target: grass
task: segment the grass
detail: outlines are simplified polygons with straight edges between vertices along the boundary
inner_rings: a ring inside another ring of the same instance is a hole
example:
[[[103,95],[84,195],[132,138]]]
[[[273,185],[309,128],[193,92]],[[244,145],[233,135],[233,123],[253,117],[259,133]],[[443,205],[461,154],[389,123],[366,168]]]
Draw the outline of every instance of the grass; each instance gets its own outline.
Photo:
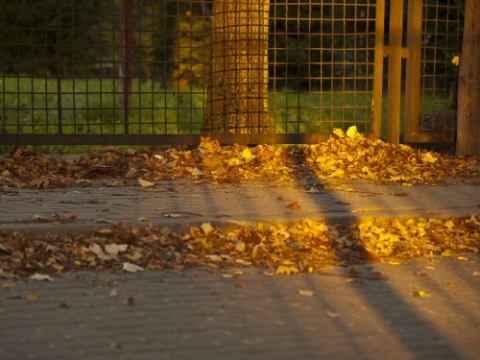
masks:
[[[61,95],[57,96],[57,79],[5,78],[0,81],[4,93],[2,106],[5,110],[5,117],[2,116],[2,127],[8,132],[46,134],[59,132],[59,119],[61,115],[61,131],[66,134],[86,134],[90,133],[107,134],[122,134],[125,130],[125,120],[124,111],[120,104],[118,94],[118,82],[113,79],[78,79],[61,81]],[[155,83],[145,83],[133,81],[128,129],[131,134],[172,134],[198,132],[200,128],[204,96],[199,90],[193,94],[184,94],[173,91],[167,91]]]
[[[2,104],[6,115],[1,124],[9,133],[59,133],[59,115],[62,119],[62,132],[68,134],[81,133],[124,133],[125,128],[124,113],[118,99],[118,82],[113,79],[77,79],[60,81],[61,95],[57,95],[58,84],[56,79],[39,79],[7,77],[0,79],[0,88],[4,92]],[[336,126],[342,126],[347,118],[350,123],[369,124],[371,96],[369,93],[345,93],[337,92],[295,93],[283,91],[269,94],[269,114],[275,132],[287,133],[325,132]],[[159,83],[134,80],[132,86],[131,104],[128,129],[130,133],[169,134],[199,133],[203,114],[203,108],[206,98],[203,88],[186,89],[179,91],[163,88]],[[57,110],[61,103],[61,111]]]
[[[0,100],[0,131],[5,133],[38,134],[55,134],[61,131],[65,134],[123,134],[126,128],[123,109],[120,104],[118,94],[118,81],[114,79],[101,78],[61,80],[59,85],[56,79],[46,79],[23,77],[0,77],[0,91],[4,92]],[[329,133],[336,127],[345,129],[355,124],[361,133],[370,129],[372,93],[359,91],[305,92],[301,93],[285,90],[269,93],[269,117],[272,123],[272,130],[276,133]],[[204,89],[200,87],[180,91],[173,89],[166,89],[158,82],[134,80],[132,86],[131,105],[127,127],[130,134],[198,134],[200,130],[206,96]],[[382,110],[382,137],[386,132],[386,121],[387,97],[384,96]],[[434,103],[427,98],[424,103]],[[402,95],[402,113],[404,99]],[[57,90],[60,84],[60,95]],[[58,124],[61,115],[61,126]]]

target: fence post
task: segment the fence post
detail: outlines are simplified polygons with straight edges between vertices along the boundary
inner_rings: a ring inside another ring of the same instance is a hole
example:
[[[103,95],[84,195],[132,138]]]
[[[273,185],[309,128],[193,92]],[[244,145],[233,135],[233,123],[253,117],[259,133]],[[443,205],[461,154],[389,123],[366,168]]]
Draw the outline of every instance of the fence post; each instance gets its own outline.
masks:
[[[405,99],[404,138],[405,142],[415,141],[412,136],[419,133],[419,119],[420,97],[420,83],[421,61],[422,31],[422,1],[414,0],[408,0],[407,40],[407,44],[408,54],[406,66]]]
[[[119,93],[120,103],[124,111],[124,133],[129,134],[129,123],[128,118],[130,106],[131,83],[132,77],[132,0],[121,0],[119,12],[120,40],[119,59],[120,57],[119,70]]]
[[[390,2],[390,21],[389,44],[390,51],[388,67],[388,97],[387,142],[394,144],[399,144],[400,138],[400,125],[401,91],[401,79],[402,57],[402,34],[403,12],[403,0],[395,0]]]
[[[376,13],[375,37],[374,60],[374,72],[373,95],[373,119],[371,129],[371,133],[372,137],[377,139],[381,137],[382,108],[383,94],[383,70],[384,48],[384,31],[385,9],[385,0],[377,0],[375,9]]]
[[[57,115],[58,133],[61,134],[63,133],[63,126],[62,103],[62,77],[63,75],[61,70],[63,65],[62,63],[61,54],[61,24],[60,20],[61,14],[60,0],[56,0],[56,15],[55,43],[56,59],[57,65],[56,79],[57,89]],[[48,123],[48,116],[47,121]]]

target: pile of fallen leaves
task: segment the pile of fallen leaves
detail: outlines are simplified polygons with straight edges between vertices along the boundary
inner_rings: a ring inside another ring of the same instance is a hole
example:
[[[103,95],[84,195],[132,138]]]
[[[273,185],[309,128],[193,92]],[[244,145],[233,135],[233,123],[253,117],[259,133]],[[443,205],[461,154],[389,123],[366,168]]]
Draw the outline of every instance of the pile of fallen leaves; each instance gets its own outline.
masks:
[[[165,227],[144,227],[123,223],[87,234],[75,236],[65,235],[28,236],[18,233],[0,234],[0,277],[13,278],[33,276],[40,279],[66,271],[87,270],[113,270],[133,272],[171,268],[178,269],[193,267],[226,268],[230,267],[259,266],[266,268],[271,274],[296,274],[302,272],[310,272],[329,265],[345,266],[368,262],[395,262],[414,257],[445,256],[456,256],[458,260],[466,260],[469,254],[477,254],[480,248],[480,215],[443,220],[423,218],[402,222],[397,219],[377,220],[350,226],[332,226],[306,219],[301,220],[290,226],[259,223],[255,227],[239,226],[234,229],[224,230],[213,227],[209,222],[197,227],[192,227],[188,233],[176,233]]]
[[[0,186],[31,188],[50,188],[70,186],[88,186],[100,183],[105,186],[124,186],[128,185],[153,186],[159,181],[166,179],[187,178],[216,183],[225,182],[235,183],[252,180],[272,180],[289,181],[299,179],[362,179],[382,183],[397,183],[405,185],[435,183],[446,177],[469,178],[480,176],[480,163],[477,157],[455,157],[424,150],[419,150],[403,145],[392,145],[379,140],[371,140],[351,129],[346,134],[337,128],[327,142],[312,145],[277,147],[266,145],[251,147],[238,145],[222,146],[217,141],[204,137],[196,149],[181,151],[174,149],[155,151],[120,150],[114,147],[106,147],[78,157],[71,157],[58,155],[48,156],[19,149],[0,158]]]

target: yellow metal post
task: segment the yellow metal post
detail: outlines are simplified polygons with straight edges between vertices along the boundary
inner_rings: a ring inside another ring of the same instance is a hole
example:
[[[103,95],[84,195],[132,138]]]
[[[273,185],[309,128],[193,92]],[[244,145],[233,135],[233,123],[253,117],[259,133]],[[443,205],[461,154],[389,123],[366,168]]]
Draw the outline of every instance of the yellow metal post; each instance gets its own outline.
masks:
[[[372,109],[373,107],[373,119],[371,129],[371,135],[375,138],[380,138],[381,134],[382,111],[383,89],[383,70],[384,48],[384,30],[385,8],[385,0],[378,0],[376,3],[376,19],[374,58],[374,75]]]
[[[389,143],[398,144],[400,141],[400,119],[401,97],[401,79],[402,57],[402,33],[403,11],[403,0],[392,0],[390,3],[390,21],[389,44],[390,49],[388,75],[388,105],[387,140]]]
[[[419,133],[419,118],[420,96],[421,51],[422,41],[422,1],[414,0],[408,0],[407,44],[408,55],[406,66],[405,99],[404,142],[416,142],[415,136]]]

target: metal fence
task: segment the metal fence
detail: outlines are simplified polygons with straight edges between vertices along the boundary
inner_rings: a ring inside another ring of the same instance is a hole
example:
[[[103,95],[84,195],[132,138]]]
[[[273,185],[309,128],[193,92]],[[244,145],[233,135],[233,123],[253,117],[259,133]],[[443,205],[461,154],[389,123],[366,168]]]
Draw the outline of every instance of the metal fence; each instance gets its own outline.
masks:
[[[410,55],[407,61],[406,87],[405,100],[406,105],[405,122],[405,140],[411,142],[455,142],[457,111],[457,99],[458,73],[462,41],[464,13],[464,0],[440,1],[420,1],[409,0],[409,5],[407,35],[407,47],[410,51]]]
[[[335,128],[355,125],[363,132],[379,138],[386,115],[383,86],[388,67],[384,65],[384,38],[388,38],[388,17],[384,0],[277,1],[259,0],[255,6],[248,0],[183,1],[163,0],[104,0],[0,0],[0,145],[53,144],[197,144],[201,133],[214,136],[224,143],[307,143],[322,140]],[[427,117],[438,119],[437,113],[445,109],[439,105],[439,99],[453,99],[455,73],[448,63],[452,51],[458,52],[461,36],[461,6],[456,3],[458,15],[453,16],[451,1],[424,0],[420,14],[422,31],[417,85],[409,84],[408,89],[421,92],[417,98],[432,101],[408,108],[408,112],[417,116],[417,124],[406,126],[406,137],[421,133],[428,125]],[[439,128],[435,119],[432,130],[451,131],[448,127]],[[430,22],[445,22],[445,26],[432,26]],[[252,108],[259,108],[259,116],[253,115]]]

